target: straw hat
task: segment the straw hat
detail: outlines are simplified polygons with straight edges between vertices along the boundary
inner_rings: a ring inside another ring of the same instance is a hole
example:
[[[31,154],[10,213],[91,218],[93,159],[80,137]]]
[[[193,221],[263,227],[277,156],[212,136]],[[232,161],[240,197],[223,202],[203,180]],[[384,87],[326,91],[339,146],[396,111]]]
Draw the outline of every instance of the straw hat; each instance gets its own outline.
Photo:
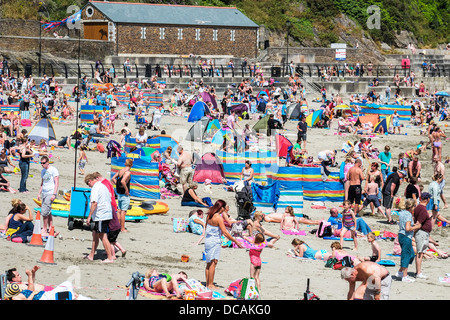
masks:
[[[5,298],[11,298],[19,294],[21,290],[20,289],[18,284],[16,283],[11,283],[13,284],[8,284],[5,291]]]

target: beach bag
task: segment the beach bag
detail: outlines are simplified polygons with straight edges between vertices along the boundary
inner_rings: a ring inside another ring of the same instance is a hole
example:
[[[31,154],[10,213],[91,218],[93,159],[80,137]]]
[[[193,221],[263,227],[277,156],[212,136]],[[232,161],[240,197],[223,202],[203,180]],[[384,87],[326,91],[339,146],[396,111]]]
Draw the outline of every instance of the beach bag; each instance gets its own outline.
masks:
[[[320,238],[331,236],[332,236],[332,234],[331,223],[324,220],[321,220],[319,224],[319,226],[316,232],[316,236]]]
[[[256,282],[254,278],[243,278],[240,282],[241,286],[241,290],[240,294],[239,299],[246,300],[258,300],[260,296],[259,293],[258,289],[256,285]]]
[[[341,261],[342,267],[348,267],[353,268],[353,264],[352,259],[348,256],[344,256],[342,260]]]
[[[182,218],[172,218],[173,224],[173,232],[177,233],[186,232],[188,231],[188,226],[189,222],[188,219]]]
[[[335,258],[330,258],[326,261],[325,266],[327,268],[333,268],[333,266],[339,261]]]
[[[179,286],[180,292],[184,293],[182,294],[187,294],[192,293],[195,297],[196,300],[211,300],[213,296],[213,291],[209,289],[205,286],[199,281],[195,279],[186,279],[186,280],[180,283]]]
[[[342,263],[343,262],[339,261],[333,265],[333,270],[341,270],[343,267]]]
[[[206,203],[208,206],[212,207],[213,205],[212,201],[210,197],[205,197],[201,199],[203,200],[202,201]]]

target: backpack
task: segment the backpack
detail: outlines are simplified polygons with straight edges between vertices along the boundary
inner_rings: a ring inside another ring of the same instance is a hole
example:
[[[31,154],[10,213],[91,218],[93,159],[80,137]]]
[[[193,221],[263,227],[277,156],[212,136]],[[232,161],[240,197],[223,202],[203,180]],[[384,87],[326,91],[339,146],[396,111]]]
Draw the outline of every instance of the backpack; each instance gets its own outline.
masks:
[[[332,232],[331,223],[324,220],[321,220],[319,224],[319,226],[316,232],[316,236],[320,238],[332,236]]]

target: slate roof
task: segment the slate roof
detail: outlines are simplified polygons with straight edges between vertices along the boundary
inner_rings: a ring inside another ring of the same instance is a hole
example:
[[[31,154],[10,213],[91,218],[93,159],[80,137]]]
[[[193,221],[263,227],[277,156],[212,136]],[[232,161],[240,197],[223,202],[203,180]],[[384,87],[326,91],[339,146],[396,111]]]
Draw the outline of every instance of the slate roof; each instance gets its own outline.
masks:
[[[235,7],[220,7],[198,6],[175,5],[153,4],[134,3],[124,2],[90,1],[84,8],[90,5],[100,11],[109,20],[116,23],[132,23],[147,24],[170,25],[196,25],[200,26],[235,27],[246,27],[255,28],[259,26],[247,17]]]

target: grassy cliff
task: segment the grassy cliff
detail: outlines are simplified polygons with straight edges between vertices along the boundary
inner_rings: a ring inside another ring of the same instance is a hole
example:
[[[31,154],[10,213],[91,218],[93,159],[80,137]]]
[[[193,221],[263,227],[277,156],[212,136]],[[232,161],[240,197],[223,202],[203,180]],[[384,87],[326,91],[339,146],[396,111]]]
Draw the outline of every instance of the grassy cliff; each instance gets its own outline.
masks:
[[[286,21],[291,21],[290,34],[298,43],[316,46],[327,46],[332,42],[339,41],[339,33],[342,26],[336,22],[336,18],[344,14],[355,23],[355,28],[363,32],[377,42],[384,42],[390,45],[395,45],[396,36],[402,31],[408,31],[413,34],[419,45],[425,47],[435,47],[436,45],[450,42],[450,0],[444,0],[280,0],[131,0],[130,2],[225,6],[235,6],[258,24],[263,24],[272,31],[285,32],[287,28]],[[82,7],[88,0],[0,0],[1,8],[1,17],[17,19],[37,19],[39,6],[44,2],[44,20],[59,20],[68,16],[67,7],[74,4]],[[379,29],[372,26],[377,21],[375,16],[379,11]],[[375,6],[376,11],[368,11],[369,6]]]

